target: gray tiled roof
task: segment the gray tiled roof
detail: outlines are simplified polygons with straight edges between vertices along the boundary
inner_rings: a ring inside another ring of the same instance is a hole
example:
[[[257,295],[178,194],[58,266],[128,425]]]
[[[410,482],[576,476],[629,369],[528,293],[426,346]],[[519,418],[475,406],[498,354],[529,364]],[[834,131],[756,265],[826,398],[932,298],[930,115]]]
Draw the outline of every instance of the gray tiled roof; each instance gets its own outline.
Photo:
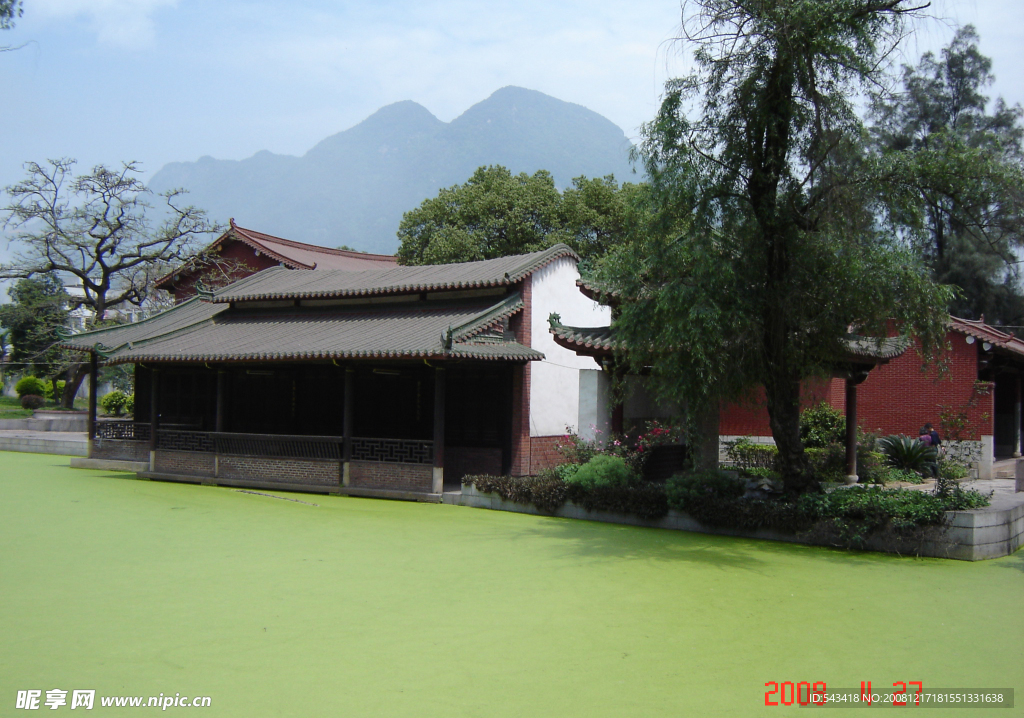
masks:
[[[614,351],[618,347],[611,326],[595,327],[574,327],[562,325],[557,321],[557,314],[549,318],[550,331],[554,336],[556,343],[581,355],[608,354]]]
[[[228,309],[227,305],[218,305],[193,298],[176,306],[137,323],[112,326],[69,336],[63,339],[61,345],[72,350],[89,351],[95,348],[106,350],[114,349],[130,342],[134,342],[176,331],[210,319]]]
[[[102,349],[109,363],[126,363],[144,361],[256,361],[364,358],[472,358],[484,360],[526,361],[543,359],[544,354],[517,343],[484,333],[524,307],[518,293],[494,303],[480,300],[460,303],[420,302],[388,305],[369,305],[338,308],[288,308],[265,310],[227,310],[227,305],[200,304],[225,310],[208,317],[196,316],[194,323],[174,322],[174,329],[160,331],[172,325],[170,321],[148,334],[121,335],[122,343],[112,346],[110,334],[93,344]],[[87,335],[79,335],[76,348],[88,347]],[[187,303],[166,313],[179,312]]]
[[[539,252],[467,263],[395,267],[390,269],[360,271],[318,270],[297,272],[282,268],[271,268],[236,282],[214,294],[211,301],[218,303],[261,300],[331,298],[494,287],[512,285],[558,258],[568,256],[579,259],[572,249],[562,243]]]
[[[553,314],[549,317],[550,331],[559,345],[577,352],[581,355],[598,356],[610,354],[616,350],[622,348],[616,339],[614,330],[611,326],[595,327],[572,327],[561,324],[557,314]],[[840,361],[871,364],[884,363],[903,354],[911,344],[907,337],[887,337],[879,338],[850,334],[841,339],[841,352],[845,354]]]

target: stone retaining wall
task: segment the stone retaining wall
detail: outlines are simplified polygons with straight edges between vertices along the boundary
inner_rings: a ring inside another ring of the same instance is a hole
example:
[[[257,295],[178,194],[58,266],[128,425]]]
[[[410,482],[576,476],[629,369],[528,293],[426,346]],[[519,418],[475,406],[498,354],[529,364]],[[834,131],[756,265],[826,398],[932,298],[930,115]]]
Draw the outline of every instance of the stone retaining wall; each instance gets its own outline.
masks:
[[[932,537],[912,546],[895,543],[888,539],[879,539],[869,542],[868,550],[903,554],[911,550],[919,556],[965,560],[980,560],[1008,555],[1018,549],[1024,542],[1024,494],[1017,494],[1016,498],[992,509],[946,512],[949,525],[946,531],[937,528]],[[767,529],[751,531],[706,526],[684,513],[673,510],[664,518],[654,521],[643,520],[633,515],[598,511],[592,512],[567,501],[554,515],[560,517],[758,539],[813,544],[813,540]],[[463,485],[461,495],[445,495],[445,502],[467,506],[539,515],[551,515],[531,505],[506,501],[496,494],[481,493],[472,485]]]

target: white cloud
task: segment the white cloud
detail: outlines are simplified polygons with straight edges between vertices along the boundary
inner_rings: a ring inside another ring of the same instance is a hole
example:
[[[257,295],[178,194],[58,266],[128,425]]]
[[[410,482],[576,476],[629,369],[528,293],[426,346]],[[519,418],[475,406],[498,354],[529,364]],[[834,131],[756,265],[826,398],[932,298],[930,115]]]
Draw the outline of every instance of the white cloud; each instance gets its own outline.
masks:
[[[141,49],[152,45],[155,37],[155,27],[153,16],[160,8],[177,5],[178,0],[34,0],[31,12],[36,13],[43,19],[53,21],[84,20],[95,34],[100,43],[127,49]]]

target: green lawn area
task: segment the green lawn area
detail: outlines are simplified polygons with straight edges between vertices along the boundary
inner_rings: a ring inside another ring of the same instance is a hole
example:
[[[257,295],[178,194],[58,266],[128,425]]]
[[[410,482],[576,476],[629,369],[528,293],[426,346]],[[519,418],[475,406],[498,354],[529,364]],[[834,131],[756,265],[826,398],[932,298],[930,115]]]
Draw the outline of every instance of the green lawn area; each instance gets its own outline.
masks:
[[[34,413],[30,410],[22,409],[18,397],[13,397],[0,395],[0,419],[14,419],[31,417]],[[48,401],[42,409],[49,410],[53,410],[61,408],[59,402]],[[80,399],[75,399],[75,408],[79,410],[87,408],[87,401]]]
[[[868,679],[877,692],[897,681],[923,681],[926,688],[1015,688],[1017,708],[985,711],[993,717],[1024,714],[1024,553],[981,563],[895,557],[436,505],[266,492],[317,504],[313,506],[220,488],[132,480],[125,474],[69,469],[67,457],[0,452],[0,715],[13,715],[17,690],[96,689],[98,714],[120,712],[99,706],[100,695],[211,695],[207,716],[558,716],[787,716],[818,709],[764,706],[765,681],[825,681],[830,688],[855,687]],[[978,715],[977,709],[921,709],[915,715]],[[878,707],[847,709],[842,716],[877,712]]]

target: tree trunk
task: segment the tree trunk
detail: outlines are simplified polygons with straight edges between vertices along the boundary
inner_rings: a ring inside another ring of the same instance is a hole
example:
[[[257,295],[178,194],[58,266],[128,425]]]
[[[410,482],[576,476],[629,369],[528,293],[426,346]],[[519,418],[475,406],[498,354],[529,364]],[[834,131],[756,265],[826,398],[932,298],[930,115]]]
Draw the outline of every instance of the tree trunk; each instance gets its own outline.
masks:
[[[88,373],[88,364],[82,363],[76,363],[69,368],[66,375],[65,386],[61,399],[61,407],[67,409],[74,409],[74,401],[82,382]]]
[[[714,402],[707,407],[698,408],[691,415],[691,425],[689,433],[691,453],[691,460],[696,471],[710,471],[717,470],[719,465],[719,432],[720,410],[718,403]]]
[[[800,416],[800,383],[799,379],[785,380],[769,381],[765,385],[770,426],[778,450],[780,469],[786,490],[792,493],[801,493],[817,490],[818,484],[810,470],[800,436],[799,420]]]

